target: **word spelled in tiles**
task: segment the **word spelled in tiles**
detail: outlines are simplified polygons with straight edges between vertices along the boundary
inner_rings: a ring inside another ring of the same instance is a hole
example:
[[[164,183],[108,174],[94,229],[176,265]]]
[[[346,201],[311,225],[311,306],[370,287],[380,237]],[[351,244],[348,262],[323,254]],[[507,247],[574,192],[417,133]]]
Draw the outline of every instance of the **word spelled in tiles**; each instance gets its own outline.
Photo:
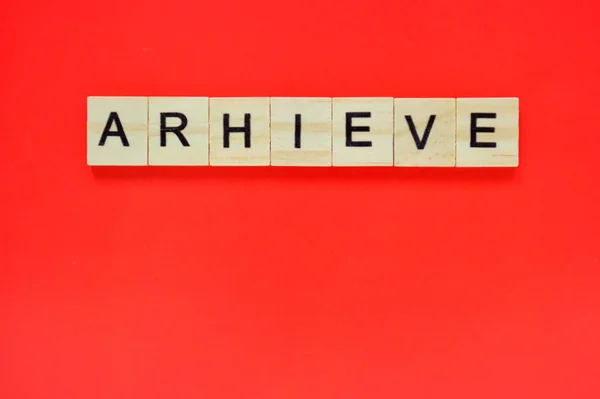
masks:
[[[517,167],[519,162],[519,98],[334,98],[270,97],[250,98],[166,97],[88,97],[87,142],[87,161],[89,165],[288,166],[387,166],[410,167]]]

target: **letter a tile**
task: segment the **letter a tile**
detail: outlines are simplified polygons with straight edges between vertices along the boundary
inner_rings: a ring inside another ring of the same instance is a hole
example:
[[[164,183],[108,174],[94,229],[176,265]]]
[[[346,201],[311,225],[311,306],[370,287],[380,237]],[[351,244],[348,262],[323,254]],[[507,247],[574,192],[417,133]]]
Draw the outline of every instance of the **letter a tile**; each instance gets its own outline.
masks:
[[[107,166],[112,165],[148,165],[148,149],[147,145],[148,135],[148,97],[96,97],[90,96],[87,100],[87,164],[92,166],[99,165]]]

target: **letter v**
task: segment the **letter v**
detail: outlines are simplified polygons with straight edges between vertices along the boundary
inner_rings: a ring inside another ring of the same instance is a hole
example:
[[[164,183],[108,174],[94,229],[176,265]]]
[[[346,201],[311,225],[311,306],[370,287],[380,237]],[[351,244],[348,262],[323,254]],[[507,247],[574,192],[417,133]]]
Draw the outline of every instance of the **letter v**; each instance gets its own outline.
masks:
[[[417,149],[422,150],[424,149],[426,145],[432,128],[437,115],[432,115],[430,116],[422,139],[420,139],[416,130],[412,117],[409,115],[405,115],[405,118],[409,127],[412,136],[415,142]]]

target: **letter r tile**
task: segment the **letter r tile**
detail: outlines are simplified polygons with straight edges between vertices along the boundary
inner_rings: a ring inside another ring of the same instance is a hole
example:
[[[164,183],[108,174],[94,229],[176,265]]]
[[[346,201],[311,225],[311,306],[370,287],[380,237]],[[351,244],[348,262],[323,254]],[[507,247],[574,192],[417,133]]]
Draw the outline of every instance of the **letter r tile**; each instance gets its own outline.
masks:
[[[149,97],[149,165],[171,165],[194,166],[208,165],[209,150],[208,129],[208,97]]]

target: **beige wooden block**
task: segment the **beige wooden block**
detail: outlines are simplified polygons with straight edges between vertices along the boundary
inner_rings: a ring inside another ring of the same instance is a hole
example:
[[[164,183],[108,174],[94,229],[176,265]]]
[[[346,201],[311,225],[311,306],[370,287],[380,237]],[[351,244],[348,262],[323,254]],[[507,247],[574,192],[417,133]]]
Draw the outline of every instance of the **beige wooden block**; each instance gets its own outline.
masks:
[[[270,99],[266,97],[248,98],[210,98],[209,116],[210,124],[209,128],[210,136],[210,164],[226,166],[264,166],[270,164]]]
[[[147,165],[148,157],[148,149],[147,145],[148,135],[148,97],[101,97],[89,96],[87,100],[87,164],[92,166],[101,165],[105,166],[114,165]]]
[[[396,98],[394,109],[395,114],[394,161],[396,166],[429,167],[427,166],[448,167],[455,167],[456,123],[455,125],[456,103],[455,98]]]
[[[332,119],[331,98],[292,98],[272,97],[271,102],[271,164],[275,166],[331,166],[331,124]]]
[[[393,142],[394,118],[393,111],[394,105],[393,98],[333,98],[333,166],[393,166],[393,155],[394,151]]]
[[[456,159],[458,167],[517,167],[519,162],[519,98],[457,98],[457,150]]]
[[[208,97],[149,97],[149,165],[182,165],[189,166],[209,164],[208,118]]]

